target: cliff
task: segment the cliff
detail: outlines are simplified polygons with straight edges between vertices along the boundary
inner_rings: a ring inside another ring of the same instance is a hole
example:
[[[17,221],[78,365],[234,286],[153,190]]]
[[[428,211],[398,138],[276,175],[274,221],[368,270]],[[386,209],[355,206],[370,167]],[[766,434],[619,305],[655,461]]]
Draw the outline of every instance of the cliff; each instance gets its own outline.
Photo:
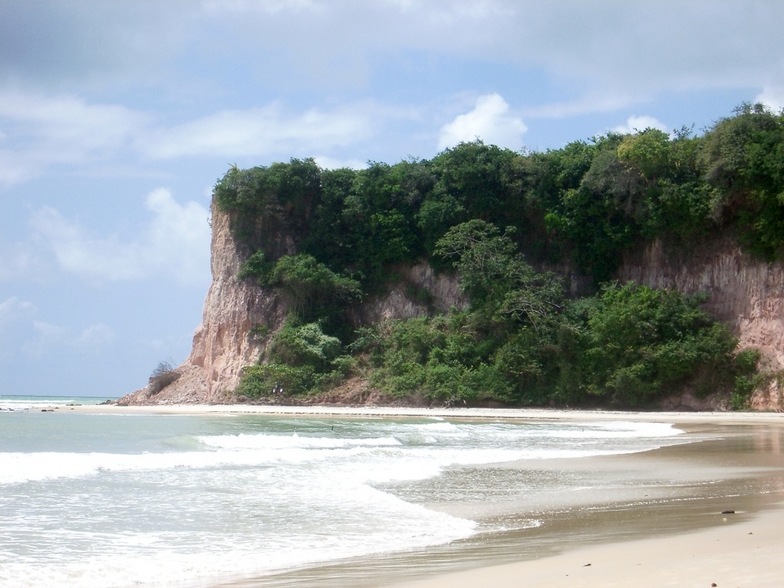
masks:
[[[228,403],[236,401],[232,393],[239,381],[243,367],[255,363],[263,352],[265,339],[252,336],[259,330],[272,334],[281,326],[287,313],[286,300],[237,277],[244,258],[232,235],[229,216],[213,206],[211,257],[212,283],[206,297],[201,325],[195,330],[192,353],[177,370],[180,375],[176,381],[153,395],[149,386],[120,399],[120,404]],[[661,288],[672,288],[689,293],[704,292],[710,295],[705,308],[733,329],[739,337],[741,348],[754,347],[763,353],[766,370],[777,371],[784,369],[784,267],[780,264],[764,263],[742,252],[731,238],[724,238],[700,244],[696,249],[672,251],[658,241],[626,257],[619,272],[619,279]],[[368,324],[390,318],[407,318],[425,314],[431,308],[442,310],[465,304],[454,279],[435,274],[426,264],[397,268],[398,279],[384,297],[368,301],[352,310],[352,320],[357,324]],[[783,410],[784,401],[778,380],[774,379],[753,395],[752,407],[758,410]],[[680,397],[670,402],[669,408],[713,408],[709,401]],[[282,234],[277,240],[282,251],[293,247]],[[411,289],[426,293],[427,303],[410,296]]]
[[[253,337],[253,329],[273,333],[283,324],[289,307],[283,298],[237,277],[245,258],[239,250],[231,231],[231,217],[212,204],[211,268],[212,282],[205,300],[202,320],[193,337],[193,348],[188,358],[176,370],[180,377],[156,394],[147,386],[120,399],[119,404],[233,403],[238,399],[232,394],[240,379],[242,368],[256,363],[263,352],[266,339]],[[465,304],[455,279],[436,274],[427,264],[418,264],[411,267],[400,267],[395,270],[398,277],[385,296],[367,301],[352,310],[351,317],[356,325],[369,324],[392,318],[410,318],[426,314],[433,308],[440,311]],[[276,239],[278,251],[292,253],[294,247],[282,232]],[[426,293],[427,302],[412,299],[408,292],[413,288]]]
[[[193,347],[189,356],[177,370],[180,376],[176,381],[156,394],[151,394],[148,386],[121,399],[120,404],[154,403],[167,404],[190,403],[229,403],[235,401],[231,392],[239,381],[242,368],[257,361],[264,347],[251,335],[253,327],[281,325],[286,313],[285,304],[281,299],[237,277],[243,260],[231,232],[229,215],[219,211],[213,203],[212,212],[211,267],[212,281],[205,300],[202,320],[193,337]]]
[[[729,325],[738,337],[740,348],[756,348],[763,354],[763,366],[767,371],[776,372],[784,369],[784,266],[780,263],[766,263],[743,252],[731,237],[723,237],[705,241],[690,249],[666,248],[661,241],[656,241],[644,248],[626,256],[618,277],[620,281],[631,281],[657,288],[668,288],[687,293],[704,292],[709,296],[704,308],[715,317]],[[784,403],[780,380],[773,377],[762,389],[755,392],[751,399],[751,408],[758,410],[783,410]]]

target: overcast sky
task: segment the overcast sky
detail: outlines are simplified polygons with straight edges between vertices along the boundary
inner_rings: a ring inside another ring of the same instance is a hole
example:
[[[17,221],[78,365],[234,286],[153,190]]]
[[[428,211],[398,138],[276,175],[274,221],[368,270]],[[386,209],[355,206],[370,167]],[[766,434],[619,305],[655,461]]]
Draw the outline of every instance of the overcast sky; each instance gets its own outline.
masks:
[[[324,167],[361,166],[367,161],[397,162],[408,157],[429,158],[458,142],[477,138],[515,150],[545,150],[614,130],[694,127],[698,133],[744,101],[762,101],[778,110],[784,103],[784,1],[617,0],[0,0],[0,394],[37,394],[119,396],[142,386],[162,359],[178,364],[187,357],[209,283],[209,207],[211,188],[233,163],[243,167],[312,156]]]

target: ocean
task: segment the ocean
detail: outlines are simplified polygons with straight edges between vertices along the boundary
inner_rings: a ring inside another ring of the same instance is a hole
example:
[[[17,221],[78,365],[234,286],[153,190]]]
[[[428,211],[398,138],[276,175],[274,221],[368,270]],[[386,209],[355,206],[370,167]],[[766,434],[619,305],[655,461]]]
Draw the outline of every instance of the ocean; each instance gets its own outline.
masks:
[[[0,397],[0,587],[66,586],[87,587],[165,586],[198,587],[278,573],[358,557],[420,550],[498,531],[525,531],[542,525],[541,509],[528,516],[491,516],[486,505],[573,493],[586,486],[583,477],[552,472],[493,469],[489,466],[525,460],[571,459],[638,452],[685,442],[683,432],[668,424],[618,421],[581,422],[468,420],[436,418],[353,418],[225,414],[185,415],[119,414],[68,410],[73,404],[97,404],[101,399],[13,397]]]

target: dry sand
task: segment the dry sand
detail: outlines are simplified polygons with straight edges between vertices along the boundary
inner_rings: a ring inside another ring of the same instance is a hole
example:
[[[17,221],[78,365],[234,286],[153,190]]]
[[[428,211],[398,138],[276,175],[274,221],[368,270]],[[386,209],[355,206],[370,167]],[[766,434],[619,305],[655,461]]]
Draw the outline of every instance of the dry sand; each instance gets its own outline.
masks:
[[[496,565],[494,559],[481,560],[471,569],[435,572],[424,570],[416,580],[384,580],[384,573],[373,580],[373,570],[366,571],[365,580],[350,584],[391,588],[560,587],[579,587],[583,588],[617,586],[654,587],[784,587],[784,481],[780,487],[769,487],[761,511],[721,515],[714,525],[691,530],[688,522],[675,526],[663,535],[643,530],[635,540],[620,532],[615,538],[584,547],[565,544],[561,553],[551,551],[533,559]],[[758,466],[757,455],[763,453],[766,468],[784,473],[784,413],[637,413],[605,411],[426,409],[375,407],[293,407],[236,405],[214,406],[181,405],[135,407],[83,406],[60,409],[87,412],[163,414],[256,414],[383,417],[418,416],[488,419],[632,420],[674,423],[687,428],[724,427],[743,429],[751,427],[774,431],[771,444],[758,451],[753,447],[736,459],[748,460]],[[307,585],[336,585],[324,577]],[[658,459],[654,455],[648,464],[655,469]],[[723,456],[714,454],[709,457],[715,461]]]

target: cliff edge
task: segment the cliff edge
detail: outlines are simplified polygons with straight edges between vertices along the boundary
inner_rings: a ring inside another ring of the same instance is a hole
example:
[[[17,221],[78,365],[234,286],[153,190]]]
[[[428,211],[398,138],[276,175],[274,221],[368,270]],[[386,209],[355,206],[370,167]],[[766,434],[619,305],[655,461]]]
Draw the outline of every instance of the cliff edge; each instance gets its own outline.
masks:
[[[213,202],[211,257],[212,282],[207,294],[201,323],[195,332],[191,354],[176,370],[180,377],[157,393],[149,386],[123,397],[118,404],[237,403],[233,391],[239,382],[243,367],[256,363],[263,352],[265,338],[253,337],[258,330],[273,334],[284,322],[288,309],[284,299],[237,276],[244,259],[232,235],[230,215],[219,210]],[[777,263],[766,263],[747,255],[730,237],[702,243],[698,248],[673,252],[658,241],[626,256],[617,276],[621,282],[631,281],[657,288],[670,288],[689,293],[706,292],[709,296],[705,309],[731,327],[739,338],[741,348],[754,347],[762,352],[766,371],[784,371],[784,265]],[[425,314],[429,309],[406,295],[406,283],[428,290],[436,308],[443,310],[464,304],[455,280],[435,274],[425,263],[398,269],[400,281],[382,298],[366,302],[351,313],[356,324],[369,324],[384,318],[408,318]],[[751,397],[751,407],[756,410],[784,410],[784,400],[779,379],[774,378]],[[708,409],[716,407],[701,399],[679,397],[666,404],[669,409]],[[281,249],[293,248],[281,237]]]
[[[175,381],[154,395],[147,386],[120,399],[119,404],[231,403],[236,400],[232,392],[240,380],[242,367],[255,363],[263,349],[261,343],[252,336],[253,328],[262,325],[281,325],[287,311],[281,299],[237,277],[242,260],[231,231],[229,214],[219,211],[213,202],[212,209],[211,267],[212,281],[205,300],[201,323],[195,331],[192,350],[188,358],[176,370],[180,375]]]
[[[123,397],[117,402],[122,405],[143,404],[228,404],[239,401],[233,392],[239,382],[243,367],[257,363],[269,338],[255,337],[254,332],[274,333],[281,327],[288,313],[288,306],[285,298],[238,277],[244,258],[231,232],[231,216],[218,208],[213,201],[212,212],[211,266],[212,281],[205,300],[202,321],[194,333],[192,350],[189,356],[176,370],[179,375],[175,381],[157,392],[149,385]],[[351,318],[355,324],[372,324],[384,319],[421,317],[434,308],[441,311],[467,304],[455,279],[435,273],[429,265],[423,263],[408,267],[400,267],[395,270],[399,278],[382,297],[366,301],[352,310]],[[407,294],[407,285],[413,285],[427,292],[430,298],[427,304],[410,298]],[[280,234],[278,246],[283,251],[293,254],[293,246],[284,234]]]

